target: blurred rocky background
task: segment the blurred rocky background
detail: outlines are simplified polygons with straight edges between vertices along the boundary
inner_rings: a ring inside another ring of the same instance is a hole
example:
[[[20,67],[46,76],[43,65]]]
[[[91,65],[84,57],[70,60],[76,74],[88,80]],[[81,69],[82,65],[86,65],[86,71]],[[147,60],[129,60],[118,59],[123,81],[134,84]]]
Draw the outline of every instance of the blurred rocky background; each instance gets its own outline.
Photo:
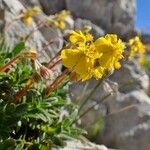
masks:
[[[86,113],[79,121],[78,125],[84,128],[88,131],[87,138],[96,144],[105,145],[106,147],[84,142],[87,144],[80,143],[80,141],[73,141],[67,144],[67,147],[63,149],[78,150],[88,149],[95,150],[106,150],[108,146],[115,149],[130,150],[150,150],[150,108],[149,87],[149,70],[144,71],[135,59],[126,64],[122,64],[122,68],[114,73],[108,80],[104,81],[102,85],[96,91],[86,106],[85,110],[92,105],[96,106]],[[23,9],[34,6],[40,6],[44,12],[39,16],[34,18],[34,27],[48,15],[53,14],[65,9],[70,10],[72,17],[69,18],[67,28],[70,29],[80,29],[86,26],[92,26],[92,33],[95,37],[99,37],[107,33],[117,33],[124,41],[140,33],[135,29],[134,25],[136,14],[136,0],[0,0],[0,30],[2,35],[4,35],[7,43],[12,46],[18,42],[18,37],[21,38],[26,36],[33,30],[33,26],[27,26],[20,21],[15,22],[13,26],[8,32],[4,32],[6,25]],[[62,47],[64,43],[62,36],[65,33],[56,28],[49,29],[44,26],[36,31],[28,41],[28,45],[36,48],[42,60],[48,60],[54,56]],[[83,83],[73,83],[70,87],[71,96],[74,101],[78,103],[84,97],[93,89],[98,81],[91,79],[93,80]],[[150,43],[150,38],[148,35],[142,34],[142,39],[146,44]],[[52,39],[56,39],[51,45],[47,46],[47,51],[42,51],[43,47]],[[105,100],[102,99],[106,96]]]

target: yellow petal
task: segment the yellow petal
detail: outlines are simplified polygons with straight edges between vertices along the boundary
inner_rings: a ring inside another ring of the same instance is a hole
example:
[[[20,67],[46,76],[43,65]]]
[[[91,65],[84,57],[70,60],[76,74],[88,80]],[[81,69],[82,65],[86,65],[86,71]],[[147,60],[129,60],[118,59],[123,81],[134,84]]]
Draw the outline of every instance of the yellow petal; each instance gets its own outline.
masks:
[[[32,17],[25,17],[24,16],[23,21],[26,25],[30,25],[34,22],[33,21]]]

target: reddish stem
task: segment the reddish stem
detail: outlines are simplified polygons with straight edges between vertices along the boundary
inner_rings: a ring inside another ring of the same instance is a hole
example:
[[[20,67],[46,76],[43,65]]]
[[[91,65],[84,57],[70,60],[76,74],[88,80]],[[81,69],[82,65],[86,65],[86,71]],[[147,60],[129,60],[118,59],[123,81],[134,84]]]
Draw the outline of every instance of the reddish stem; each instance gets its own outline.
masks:
[[[32,85],[34,83],[33,79],[30,79],[28,80],[29,84],[27,85],[21,90],[16,93],[14,97],[14,101],[13,101],[16,105],[18,103],[19,99],[23,97],[25,94],[26,96],[27,91]]]
[[[1,68],[0,67],[0,72],[4,72],[6,70],[14,63],[15,63],[16,60],[19,59],[20,55],[18,55],[12,59]]]
[[[65,79],[67,75],[70,71],[67,69],[65,69],[61,75],[57,77],[55,81],[50,85],[51,86],[47,88],[46,91],[46,97],[48,97],[53,90],[57,87],[58,87],[59,84]]]
[[[53,69],[56,65],[60,63],[62,59],[58,59],[55,63],[50,66],[48,66],[49,69]]]
[[[35,73],[32,78],[28,80],[27,82],[29,82],[29,80],[31,80],[31,82],[25,86],[22,90],[18,91],[15,95],[15,98],[14,103],[17,103],[19,100],[20,99],[24,96],[25,96],[29,88],[30,89],[31,88],[34,83],[34,82],[38,82],[40,79],[38,74],[36,73]],[[51,66],[50,69],[54,68],[61,60],[59,60]],[[60,80],[58,84],[62,81]]]

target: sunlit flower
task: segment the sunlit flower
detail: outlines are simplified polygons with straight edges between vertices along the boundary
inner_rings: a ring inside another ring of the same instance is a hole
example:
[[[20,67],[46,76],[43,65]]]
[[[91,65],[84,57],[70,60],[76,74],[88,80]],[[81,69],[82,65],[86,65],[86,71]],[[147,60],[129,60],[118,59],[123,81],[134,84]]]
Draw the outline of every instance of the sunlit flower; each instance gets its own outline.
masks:
[[[72,33],[69,39],[70,39],[70,43],[75,44],[77,44],[76,47],[67,49],[63,49],[61,53],[62,62],[64,66],[68,68],[72,71],[76,73],[78,75],[78,79],[81,79],[82,81],[87,80],[93,77],[97,78],[98,79],[102,78],[104,74],[108,71],[110,71],[113,69],[117,69],[121,67],[120,62],[119,62],[123,57],[123,53],[125,46],[123,42],[119,39],[118,39],[116,35],[110,34],[107,35],[98,39],[94,42],[92,36],[89,34],[85,34],[80,31],[81,32],[72,32]]]
[[[94,41],[93,40],[93,36],[90,34],[89,33],[85,34],[83,32],[79,31],[78,32],[76,31],[71,31],[71,34],[69,38],[70,42],[74,44],[79,44],[77,43],[82,44],[86,44],[86,42]]]
[[[125,48],[125,44],[120,40],[122,39],[118,39],[117,35],[113,34],[108,34],[104,37],[102,37],[98,39],[95,41],[95,45],[97,49],[98,52],[102,53],[102,57],[98,60],[100,66],[104,68],[107,71],[114,69],[119,69],[121,66],[119,61],[123,58],[123,53]]]
[[[23,22],[28,25],[30,25],[34,22],[33,21],[32,17],[23,17]]]
[[[138,36],[135,37],[129,40],[130,52],[129,56],[130,58],[134,56],[134,55],[139,53],[140,54],[146,53],[145,52],[145,47],[142,42]]]
[[[24,23],[28,25],[31,25],[33,22],[32,16],[33,17],[37,15],[41,12],[41,9],[37,6],[34,7],[29,9],[24,12],[23,13],[22,15],[24,16],[22,18]]]
[[[92,64],[92,60],[89,59],[85,54],[83,50],[75,49],[64,49],[63,51],[62,49],[61,56],[63,65],[65,66],[71,70],[73,70],[74,73],[75,71],[78,75],[82,76],[86,74],[90,68]]]
[[[79,80],[80,78],[82,81],[90,79],[93,75],[96,78],[101,78],[102,76],[102,68],[101,70],[96,66],[95,65],[95,60],[100,58],[102,56],[96,50],[94,44],[93,44],[89,46],[79,47],[75,48],[77,49],[64,49],[62,50],[61,55],[63,65],[70,69],[74,74],[74,71],[77,75]],[[99,69],[99,73],[98,71]]]

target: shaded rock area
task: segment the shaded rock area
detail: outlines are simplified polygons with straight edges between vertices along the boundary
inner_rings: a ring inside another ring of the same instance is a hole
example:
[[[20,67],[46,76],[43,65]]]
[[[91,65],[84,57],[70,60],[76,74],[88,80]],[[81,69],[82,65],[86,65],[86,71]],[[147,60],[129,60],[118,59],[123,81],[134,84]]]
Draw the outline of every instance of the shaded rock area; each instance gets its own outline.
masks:
[[[76,0],[66,0],[67,8],[77,17],[84,18],[88,19],[101,26],[108,31],[120,33],[124,34],[133,28],[133,23],[135,16],[135,0],[108,0],[84,0],[76,2]]]
[[[103,131],[99,137],[97,138],[97,142],[101,141],[108,146],[110,145],[119,148],[117,147],[122,148],[121,147],[128,150],[140,150],[144,149],[145,150],[149,150],[149,144],[148,140],[150,137],[149,133],[150,129],[150,100],[149,98],[144,92],[140,91],[134,91],[132,92],[127,94],[123,96],[122,95],[122,100],[118,101],[118,104],[120,104],[120,108],[123,108],[119,111],[113,112],[109,115],[106,118],[105,127]]]
[[[111,77],[110,75],[110,80],[111,80],[118,83],[119,85],[119,91],[123,93],[127,93],[133,90],[138,90],[142,89],[146,91],[149,89],[149,78],[145,71],[141,68],[136,60],[132,60],[132,61],[127,62],[129,63],[124,63],[120,69],[115,71],[115,72]]]
[[[82,29],[86,27],[89,28],[87,27],[91,27],[91,32],[95,39],[97,39],[99,37],[104,35],[105,31],[98,26],[94,24],[89,20],[77,18],[75,21],[74,27],[76,27],[74,28],[79,30]]]
[[[66,7],[65,0],[39,0],[41,5],[42,6],[45,13],[48,14],[53,14],[58,12],[59,11],[66,9]]]
[[[41,6],[43,7],[46,14],[55,13],[61,10],[66,9],[70,10],[75,18],[79,18],[86,19],[90,20],[97,25],[101,26],[101,28],[108,32],[112,32],[122,36],[131,33],[134,29],[134,23],[136,8],[136,0],[87,0],[79,0],[78,2],[75,0],[52,0],[54,1],[46,0],[40,0]]]
[[[117,104],[117,103],[113,100],[117,98],[118,89],[118,85],[116,83],[109,81],[102,81],[102,83],[100,85],[95,91],[91,98],[89,99],[88,103],[85,104],[81,112],[81,117],[78,123],[79,126],[87,130],[88,132],[88,136],[92,141],[98,133],[102,130],[103,126],[104,126],[103,117],[108,114],[108,113],[116,110]],[[70,86],[70,91],[72,100],[76,103],[80,105],[81,105],[86,98],[88,98],[88,97],[91,92],[96,86],[99,81],[98,81],[94,79],[90,79],[92,80],[84,82],[78,83],[80,82],[75,83]],[[99,131],[95,131],[95,129],[96,125],[97,127]],[[89,111],[86,110],[90,109],[89,110]]]

